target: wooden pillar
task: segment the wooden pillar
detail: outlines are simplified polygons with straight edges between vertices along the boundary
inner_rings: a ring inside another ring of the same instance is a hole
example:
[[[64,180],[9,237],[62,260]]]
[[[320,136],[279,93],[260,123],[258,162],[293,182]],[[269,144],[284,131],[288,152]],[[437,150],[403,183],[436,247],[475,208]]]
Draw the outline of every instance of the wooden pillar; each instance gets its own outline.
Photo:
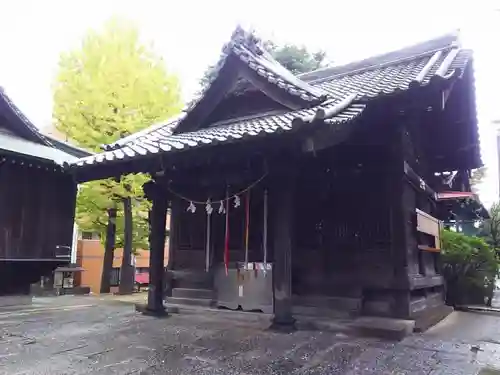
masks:
[[[161,190],[161,188],[157,183],[150,181],[143,187],[147,198],[152,202],[152,206],[150,214],[150,234],[149,238],[150,246],[150,261],[149,274],[150,278],[149,282],[148,299],[145,313],[156,315],[168,315],[163,304],[164,290],[164,275],[165,271],[164,262],[165,237],[166,233],[166,218],[168,202],[167,193]]]
[[[292,258],[293,235],[294,191],[295,179],[292,171],[281,168],[271,181],[270,192],[270,201],[272,209],[272,225],[273,231],[272,236],[274,256],[273,281],[274,295],[274,315],[272,321],[271,329],[282,331],[290,331],[295,329],[295,320],[292,314],[292,302],[291,298],[292,286]]]
[[[402,125],[393,130],[391,141],[391,158],[389,166],[388,194],[390,198],[391,222],[391,249],[394,272],[395,283],[399,285],[409,285],[409,271],[408,262],[410,249],[408,247],[408,225],[412,225],[410,221],[410,217],[407,211],[405,196],[405,189],[404,164],[405,160],[404,145],[405,128]],[[410,293],[409,289],[396,289],[392,291],[394,300],[393,313],[394,317],[409,318],[410,297]]]

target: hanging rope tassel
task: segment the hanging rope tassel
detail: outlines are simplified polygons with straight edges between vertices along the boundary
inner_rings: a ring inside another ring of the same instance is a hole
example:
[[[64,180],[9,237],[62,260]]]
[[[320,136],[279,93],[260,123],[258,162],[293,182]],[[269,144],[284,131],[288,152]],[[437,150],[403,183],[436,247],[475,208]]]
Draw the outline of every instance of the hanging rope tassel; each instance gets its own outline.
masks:
[[[266,189],[264,192],[263,223],[263,258],[264,274],[266,277],[267,271],[267,234],[268,206],[268,194]]]
[[[225,232],[224,251],[224,260],[226,276],[228,276],[229,256],[229,204],[228,191],[226,191],[226,199],[225,204],[226,202],[225,223]]]
[[[246,195],[245,210],[245,270],[249,270],[249,231],[250,209],[250,191],[248,191]]]

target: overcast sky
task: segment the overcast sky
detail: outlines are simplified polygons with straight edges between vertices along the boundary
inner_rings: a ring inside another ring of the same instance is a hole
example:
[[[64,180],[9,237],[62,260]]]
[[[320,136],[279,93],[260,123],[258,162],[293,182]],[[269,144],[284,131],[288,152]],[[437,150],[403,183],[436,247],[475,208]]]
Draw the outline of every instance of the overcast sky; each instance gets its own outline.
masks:
[[[164,58],[170,69],[180,76],[186,100],[196,91],[199,79],[207,65],[214,62],[218,57],[222,46],[228,39],[238,23],[255,29],[258,33],[279,43],[288,42],[306,45],[312,49],[324,49],[335,63],[347,62],[421,41],[460,28],[465,46],[475,49],[476,90],[483,160],[489,168],[486,180],[481,189],[481,199],[488,205],[498,197],[495,133],[491,120],[500,118],[498,87],[500,87],[498,47],[500,43],[500,10],[500,0],[462,1],[436,0],[402,1],[355,1],[351,2],[328,0],[320,1],[312,0],[296,2],[273,0],[254,0],[245,2],[234,0],[191,1],[137,0],[89,0],[83,1],[61,0],[3,0],[0,9],[0,84],[32,121],[41,128],[51,123],[51,83],[56,72],[58,59],[61,52],[78,46],[82,37],[89,28],[98,28],[109,18],[116,15],[130,20],[138,25],[145,40],[152,41],[156,49]]]

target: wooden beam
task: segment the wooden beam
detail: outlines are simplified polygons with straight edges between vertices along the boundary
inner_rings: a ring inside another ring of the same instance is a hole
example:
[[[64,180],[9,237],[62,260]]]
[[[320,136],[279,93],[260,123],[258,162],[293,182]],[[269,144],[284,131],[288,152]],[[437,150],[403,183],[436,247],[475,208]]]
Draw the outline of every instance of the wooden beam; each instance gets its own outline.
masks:
[[[274,313],[271,328],[280,331],[289,331],[295,329],[295,320],[292,314],[292,301],[291,297],[292,291],[292,259],[291,261],[294,232],[293,223],[295,180],[294,172],[288,168],[281,166],[276,166],[273,170],[274,174],[270,187],[270,201],[272,209],[271,215],[273,232],[272,235],[274,246],[274,262],[273,275],[274,297]]]
[[[279,88],[276,84],[270,83],[267,79],[260,76],[253,70],[249,67],[243,64],[240,69],[241,75],[246,79],[252,83],[252,85],[261,91],[267,96],[278,103],[290,109],[295,110],[303,108],[305,106],[311,106],[313,103],[306,101],[298,96],[291,94],[284,89]]]
[[[310,124],[309,123],[310,129],[314,129],[313,133],[306,137],[302,144],[302,151],[306,153],[314,153],[337,145],[347,140],[357,128],[359,123],[358,120],[349,121],[345,123],[339,123],[329,124],[321,120],[317,120]]]
[[[408,179],[412,184],[413,186],[429,195],[430,196],[435,200],[437,199],[437,195],[435,191],[413,170],[409,164],[405,161],[404,164],[404,172]]]
[[[425,245],[418,245],[418,249],[429,252],[440,253],[441,251],[441,249],[439,248],[432,247]]]
[[[211,82],[206,90],[202,93],[202,97],[195,103],[193,107],[189,109],[186,116],[179,124],[173,133],[177,134],[188,131],[193,131],[199,128],[214,109],[223,99],[228,92],[236,83],[239,75],[239,66],[243,64],[237,56],[230,54],[225,60],[223,65],[216,74],[216,78]]]

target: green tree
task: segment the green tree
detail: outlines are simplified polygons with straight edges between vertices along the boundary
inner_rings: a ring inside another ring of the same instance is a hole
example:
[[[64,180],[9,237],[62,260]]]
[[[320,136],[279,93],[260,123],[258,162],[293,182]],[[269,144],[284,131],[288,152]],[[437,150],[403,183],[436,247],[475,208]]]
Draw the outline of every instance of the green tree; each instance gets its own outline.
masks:
[[[270,54],[282,65],[293,73],[296,74],[306,73],[320,68],[324,66],[326,62],[326,53],[323,51],[310,52],[305,46],[299,46],[291,44],[286,44],[282,46],[278,46],[271,41],[268,41],[265,45]]]
[[[460,233],[444,230],[441,234],[443,274],[447,283],[447,302],[452,305],[472,303],[491,304],[492,292],[496,277],[498,273],[498,261],[494,249],[485,241],[478,237],[465,235]]]
[[[293,73],[296,74],[306,73],[320,68],[326,66],[326,53],[323,51],[310,51],[304,46],[299,46],[291,44],[287,44],[279,46],[272,41],[268,40],[263,42],[264,48],[282,65]],[[216,65],[212,65],[208,67],[200,81],[202,88],[206,87],[208,83],[212,81],[216,71]]]
[[[482,182],[484,179],[486,175],[487,170],[486,166],[483,166],[472,171],[470,181],[471,188],[472,192],[476,193],[477,195],[478,191],[478,187]]]
[[[101,145],[111,143],[122,137],[138,131],[156,122],[164,120],[179,112],[181,107],[180,87],[178,78],[167,70],[164,61],[155,53],[151,47],[141,42],[138,29],[122,20],[112,19],[100,30],[91,30],[84,38],[80,47],[60,55],[59,68],[53,88],[53,116],[56,128],[79,146],[99,152]],[[147,221],[148,203],[142,196],[142,184],[148,180],[147,176],[138,174],[125,176],[118,181],[112,179],[90,182],[82,185],[78,196],[76,220],[82,230],[98,232],[105,239],[108,207],[119,207],[124,199],[131,198],[133,218],[133,249],[147,248],[148,225]],[[123,245],[124,214],[119,208],[116,222],[118,236],[117,245]]]
[[[498,255],[500,255],[500,203],[497,202],[493,204],[489,210],[490,218],[483,222],[480,231],[480,235],[488,244],[494,248]]]

